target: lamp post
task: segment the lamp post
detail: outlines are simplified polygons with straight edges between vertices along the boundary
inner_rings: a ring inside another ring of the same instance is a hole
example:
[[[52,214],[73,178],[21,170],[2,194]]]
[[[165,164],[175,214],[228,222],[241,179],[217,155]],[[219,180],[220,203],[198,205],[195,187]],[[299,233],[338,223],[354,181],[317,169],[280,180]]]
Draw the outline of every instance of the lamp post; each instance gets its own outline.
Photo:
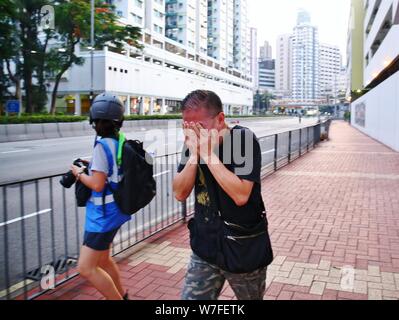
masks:
[[[94,97],[93,81],[94,75],[94,28],[94,16],[95,0],[91,0],[91,32],[90,36],[91,54],[91,63],[90,78],[91,76],[90,85],[90,93],[89,97],[90,101],[90,106],[92,102]]]

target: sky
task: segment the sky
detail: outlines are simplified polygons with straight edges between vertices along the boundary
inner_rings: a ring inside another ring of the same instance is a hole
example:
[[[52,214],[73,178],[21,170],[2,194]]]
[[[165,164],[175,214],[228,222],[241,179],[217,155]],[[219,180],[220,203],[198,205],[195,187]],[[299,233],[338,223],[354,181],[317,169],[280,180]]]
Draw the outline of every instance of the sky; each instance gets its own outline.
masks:
[[[313,25],[318,26],[320,42],[339,46],[343,57],[343,64],[345,64],[346,58],[346,52],[347,34],[350,9],[350,0],[248,0],[248,5],[250,26],[258,29],[258,46],[262,45],[266,39],[273,46],[273,59],[275,55],[276,40],[279,35],[286,33],[291,33],[296,23],[298,9],[303,8],[309,12],[311,16],[311,21]]]

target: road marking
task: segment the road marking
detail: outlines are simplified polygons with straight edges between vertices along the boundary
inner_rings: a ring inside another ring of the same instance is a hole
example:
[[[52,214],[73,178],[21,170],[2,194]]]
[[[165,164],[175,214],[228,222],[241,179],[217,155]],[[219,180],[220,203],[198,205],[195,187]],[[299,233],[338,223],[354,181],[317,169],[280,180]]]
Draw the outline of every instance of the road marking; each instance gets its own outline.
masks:
[[[30,149],[21,149],[21,150],[5,151],[0,153],[5,154],[14,153],[25,152],[30,151]]]
[[[0,227],[7,225],[23,220],[39,215],[52,211],[51,208],[47,208],[49,209],[45,209],[38,212],[33,213],[26,215],[25,216],[10,220],[6,222],[0,223]]]
[[[24,286],[26,286],[34,282],[34,281],[27,279],[25,280],[20,282],[9,287],[8,290],[10,294],[20,289],[24,288]],[[0,298],[2,298],[6,297],[7,293],[7,289],[3,289],[5,290],[0,291]]]
[[[155,175],[153,175],[154,178],[160,176],[164,175],[170,172],[170,170],[166,170],[168,171],[165,171]]]

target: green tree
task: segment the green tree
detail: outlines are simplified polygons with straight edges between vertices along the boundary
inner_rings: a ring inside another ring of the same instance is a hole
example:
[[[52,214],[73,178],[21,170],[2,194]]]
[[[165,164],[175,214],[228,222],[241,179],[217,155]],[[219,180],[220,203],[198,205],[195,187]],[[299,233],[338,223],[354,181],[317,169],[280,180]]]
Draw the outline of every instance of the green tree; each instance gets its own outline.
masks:
[[[45,106],[47,99],[46,82],[50,80],[54,81],[51,104],[51,112],[55,114],[55,102],[59,83],[65,71],[75,64],[83,64],[83,59],[75,54],[75,48],[77,44],[88,45],[90,36],[90,18],[91,14],[90,1],[84,0],[59,0],[55,1],[43,0],[0,0],[0,62],[3,67],[0,73],[0,89],[1,97],[5,97],[10,94],[9,89],[12,83],[16,88],[14,96],[19,99],[21,95],[21,80],[23,80],[23,87],[25,94],[25,100],[26,112],[31,113],[39,111]],[[113,7],[103,0],[96,0],[95,25],[95,48],[101,48],[107,44],[119,49],[128,44],[139,48],[140,29],[129,25],[125,27],[119,23]],[[50,4],[55,10],[55,30],[49,29],[44,30],[40,28],[42,6]]]
[[[17,48],[19,45],[15,40],[15,29],[12,18],[16,13],[16,6],[12,0],[2,0],[0,3],[0,73],[0,104],[2,104],[9,98],[14,97],[19,99],[21,96],[19,73],[19,65],[18,52]],[[16,61],[15,66],[15,71],[11,70],[11,62],[12,60]],[[15,85],[15,93],[10,92],[10,86]]]
[[[90,2],[85,0],[73,0],[69,1],[63,1],[56,7],[55,14],[55,35],[58,45],[53,47],[49,53],[47,63],[47,70],[54,72],[54,84],[51,102],[50,113],[55,114],[55,105],[57,93],[60,81],[64,73],[74,64],[80,65],[84,63],[83,58],[78,56],[75,51],[76,45],[80,44],[84,46],[89,46],[90,40],[90,25],[91,11]],[[118,18],[114,12],[114,7],[108,4],[103,1],[97,0],[95,4],[95,14],[94,18],[95,26],[95,49],[101,49],[106,45],[110,45],[121,51],[126,44],[139,48],[141,48],[139,41],[141,34],[140,28],[134,27],[130,25],[122,25],[118,23]]]
[[[0,55],[1,63],[6,72],[2,71],[1,78],[6,79],[15,86],[15,97],[21,100],[21,80],[23,80],[25,95],[26,112],[33,112],[42,108],[45,104],[46,95],[40,95],[39,86],[33,82],[33,78],[37,77],[38,67],[46,58],[42,55],[42,43],[39,38],[40,13],[41,7],[49,2],[45,0],[0,0],[0,40],[1,46]]]
[[[39,28],[41,20],[41,8],[50,2],[45,0],[18,0],[14,2],[17,4],[16,27],[21,45],[20,52],[22,59],[22,76],[24,84],[26,108],[27,113],[32,113],[41,109],[44,105],[46,101],[40,100],[44,97],[38,93],[38,85],[34,83],[33,79],[39,65],[45,58],[42,53],[42,46],[41,41],[39,38]]]

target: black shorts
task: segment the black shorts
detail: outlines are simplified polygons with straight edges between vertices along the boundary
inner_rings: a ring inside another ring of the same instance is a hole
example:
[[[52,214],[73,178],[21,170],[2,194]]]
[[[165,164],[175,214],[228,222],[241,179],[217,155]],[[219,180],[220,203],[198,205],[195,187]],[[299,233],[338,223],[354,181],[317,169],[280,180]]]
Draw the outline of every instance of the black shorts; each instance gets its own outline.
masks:
[[[85,231],[84,236],[83,245],[97,251],[104,251],[109,249],[117,232],[118,232],[119,228],[116,229],[105,233],[101,233],[89,232]]]

